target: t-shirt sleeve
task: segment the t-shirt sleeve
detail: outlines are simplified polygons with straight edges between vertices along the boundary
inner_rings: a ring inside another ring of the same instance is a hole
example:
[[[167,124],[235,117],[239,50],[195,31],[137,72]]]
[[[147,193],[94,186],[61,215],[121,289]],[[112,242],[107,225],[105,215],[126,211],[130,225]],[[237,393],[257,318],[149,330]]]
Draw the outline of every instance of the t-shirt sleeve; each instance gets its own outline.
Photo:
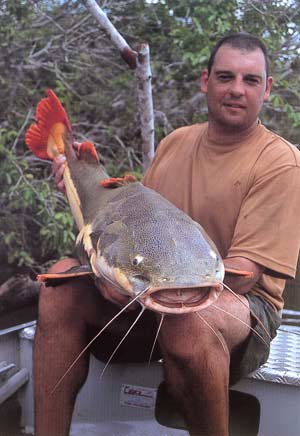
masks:
[[[255,177],[251,186],[242,203],[231,246],[228,252],[228,257],[243,256],[266,267],[266,273],[272,274],[276,273],[285,278],[295,276],[300,243],[300,228],[299,224],[300,208],[300,167],[296,165],[290,165],[270,166],[271,169],[265,169],[260,177]]]

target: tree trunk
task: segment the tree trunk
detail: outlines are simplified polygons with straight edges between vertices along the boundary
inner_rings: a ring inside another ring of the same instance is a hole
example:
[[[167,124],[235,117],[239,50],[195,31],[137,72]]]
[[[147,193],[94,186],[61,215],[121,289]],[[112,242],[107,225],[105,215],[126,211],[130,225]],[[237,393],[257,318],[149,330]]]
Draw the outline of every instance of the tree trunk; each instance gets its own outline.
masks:
[[[36,305],[38,301],[39,292],[41,284],[37,282],[32,280],[29,276],[25,275],[17,275],[12,277],[5,282],[0,286],[0,316],[5,315],[9,313],[17,310],[22,309],[26,306],[32,305]]]

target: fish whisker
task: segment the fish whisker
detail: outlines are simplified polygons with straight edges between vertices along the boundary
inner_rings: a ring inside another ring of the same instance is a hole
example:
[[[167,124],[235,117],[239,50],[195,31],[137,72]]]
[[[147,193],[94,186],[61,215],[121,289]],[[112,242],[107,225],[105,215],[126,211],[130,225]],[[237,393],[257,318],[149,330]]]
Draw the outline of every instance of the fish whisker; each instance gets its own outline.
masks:
[[[65,378],[69,373],[78,361],[91,345],[106,329],[113,321],[121,315],[121,314],[144,294],[148,291],[148,287],[142,291],[136,296],[126,305],[100,330],[91,340],[78,355],[62,376],[60,378],[52,389],[51,394],[52,395],[60,385]]]
[[[250,311],[251,315],[255,318],[258,323],[262,328],[263,329],[270,340],[271,342],[272,338],[266,328],[262,322],[252,310],[250,308]],[[248,309],[249,309],[249,306],[245,303],[241,297],[228,286],[224,283],[222,283],[225,288],[233,295]]]
[[[152,356],[154,351],[155,345],[157,341],[158,336],[162,325],[162,323],[164,319],[164,314],[161,314],[161,318],[160,321],[155,338],[152,346],[148,361],[148,368],[150,365]]]
[[[217,338],[221,344],[224,351],[226,354],[228,351],[228,349],[226,344],[224,340],[221,336],[205,319],[198,313],[200,312],[194,312],[204,323],[214,334]]]
[[[255,329],[251,327],[248,323],[242,320],[236,316],[217,305],[215,304],[213,304],[210,306],[221,311],[234,319],[239,321],[241,323],[247,327],[262,340],[267,347],[269,347],[269,345],[266,341],[259,333],[255,331]]]
[[[123,342],[129,334],[138,321],[142,315],[144,313],[145,309],[143,306],[140,312],[137,317],[128,330],[118,344],[109,358],[104,367],[102,371],[100,376],[100,380],[101,380],[104,374],[104,373],[112,359],[119,348]]]

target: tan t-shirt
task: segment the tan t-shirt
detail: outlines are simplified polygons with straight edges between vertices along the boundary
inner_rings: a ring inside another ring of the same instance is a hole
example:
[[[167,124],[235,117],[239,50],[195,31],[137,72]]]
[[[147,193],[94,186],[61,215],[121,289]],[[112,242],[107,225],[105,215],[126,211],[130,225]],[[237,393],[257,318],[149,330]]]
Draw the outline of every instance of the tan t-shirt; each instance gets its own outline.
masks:
[[[203,123],[181,128],[174,131],[160,143],[151,166],[142,181],[145,185],[157,191],[201,224],[216,244],[223,258],[241,256],[249,259],[266,267],[265,272],[253,289],[254,293],[261,295],[279,309],[283,307],[282,293],[285,285],[285,278],[295,276],[297,259],[300,243],[300,152],[291,144],[259,124],[242,141],[237,137],[235,142],[228,144],[212,142],[207,135],[208,123]]]

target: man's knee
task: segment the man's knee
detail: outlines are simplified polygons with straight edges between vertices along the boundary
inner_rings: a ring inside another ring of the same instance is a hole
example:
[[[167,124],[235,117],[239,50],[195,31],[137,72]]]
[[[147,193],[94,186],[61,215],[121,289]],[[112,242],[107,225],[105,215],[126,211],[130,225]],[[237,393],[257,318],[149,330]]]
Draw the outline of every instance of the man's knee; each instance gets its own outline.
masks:
[[[84,307],[88,300],[88,296],[85,292],[85,298],[82,298],[84,288],[92,286],[92,282],[88,283],[86,279],[78,278],[54,287],[42,285],[40,290],[39,305],[39,324],[46,327],[47,325],[54,326],[60,322],[69,322],[72,320],[79,320],[80,316],[83,312]],[[48,271],[48,273],[57,273],[65,271],[79,264],[76,259],[63,259],[54,264]]]
[[[223,333],[222,323],[218,323],[213,317],[201,315],[201,319],[196,314],[192,314],[184,318],[171,319],[165,320],[161,330],[161,338],[160,343],[163,353],[171,359],[180,361],[185,364],[200,359],[204,356],[215,356],[222,355],[222,361],[224,356],[229,362],[229,351]]]
[[[74,258],[66,258],[58,261],[50,267],[47,273],[58,273],[66,271],[71,268],[75,266],[78,266],[79,264],[78,260]]]

